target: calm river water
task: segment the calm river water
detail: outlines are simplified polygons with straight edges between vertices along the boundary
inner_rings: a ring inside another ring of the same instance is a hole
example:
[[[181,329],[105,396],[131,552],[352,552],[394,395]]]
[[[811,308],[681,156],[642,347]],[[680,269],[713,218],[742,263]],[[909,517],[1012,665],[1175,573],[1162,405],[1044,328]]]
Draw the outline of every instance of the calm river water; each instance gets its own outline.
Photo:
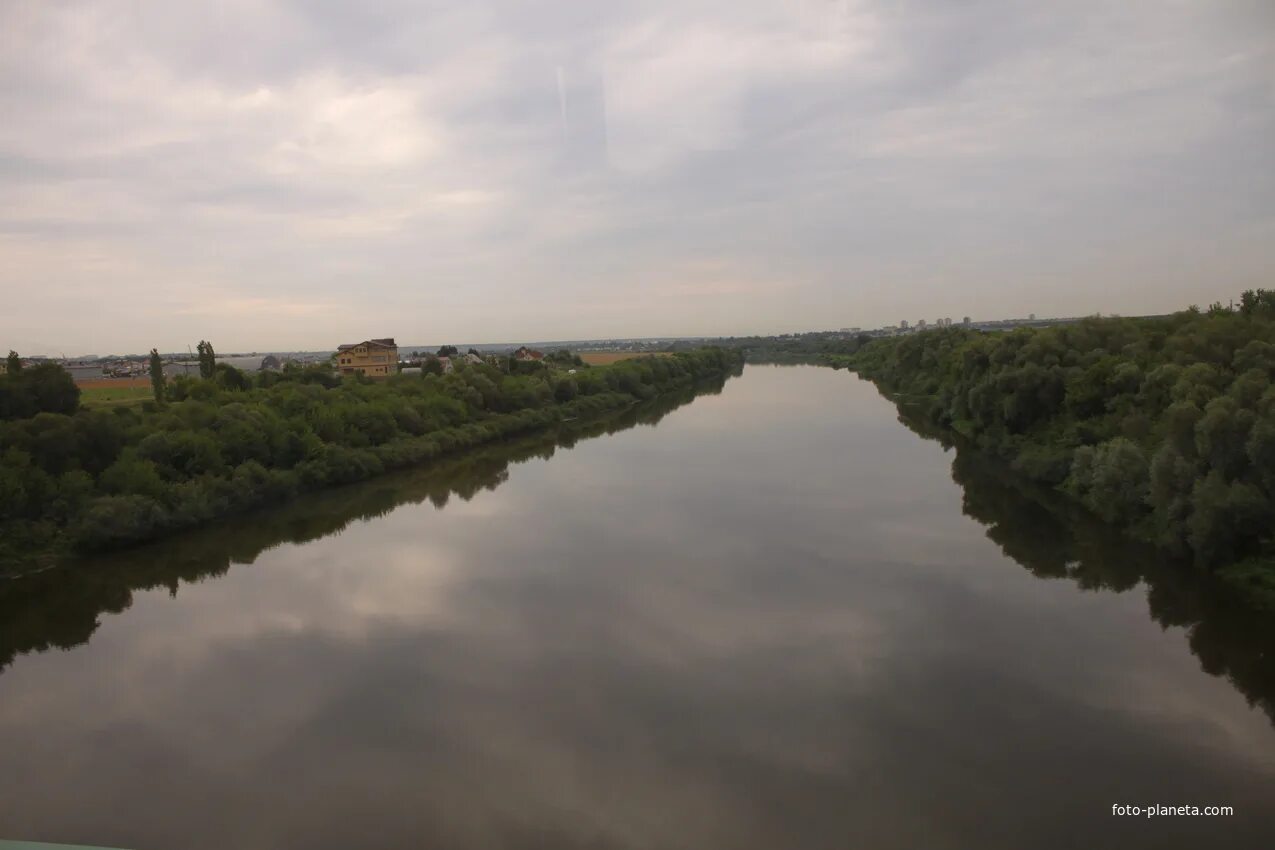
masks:
[[[1275,847],[1275,638],[1265,619],[1246,614],[1196,576],[1120,540],[964,449],[947,448],[903,423],[894,405],[852,374],[811,367],[750,366],[717,391],[637,411],[614,423],[494,449],[439,467],[332,492],[107,560],[0,583],[0,815],[0,837],[154,850],[170,848],[902,848]],[[1113,817],[1112,805],[1232,805],[1234,817]]]

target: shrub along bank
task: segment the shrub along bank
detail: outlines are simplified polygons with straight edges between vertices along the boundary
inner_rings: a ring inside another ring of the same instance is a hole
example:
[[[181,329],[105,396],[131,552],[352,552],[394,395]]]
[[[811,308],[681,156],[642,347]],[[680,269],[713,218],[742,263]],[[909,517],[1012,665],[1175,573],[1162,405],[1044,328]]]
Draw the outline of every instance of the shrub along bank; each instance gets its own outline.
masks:
[[[306,491],[355,481],[573,418],[600,414],[737,369],[741,359],[737,352],[712,348],[666,357],[631,360],[609,366],[514,376],[488,364],[467,366],[447,375],[395,376],[381,383],[337,378],[321,368],[293,369],[252,379],[223,370],[207,380],[181,380],[168,387],[168,403],[103,410],[63,410],[0,423],[0,564],[13,571],[65,553],[127,546]]]

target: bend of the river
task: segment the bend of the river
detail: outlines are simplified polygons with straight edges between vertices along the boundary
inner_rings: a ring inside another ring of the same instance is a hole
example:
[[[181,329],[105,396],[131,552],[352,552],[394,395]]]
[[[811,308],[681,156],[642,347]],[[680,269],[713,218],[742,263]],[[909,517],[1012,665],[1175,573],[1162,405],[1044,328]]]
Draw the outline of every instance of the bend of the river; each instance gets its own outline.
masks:
[[[1266,618],[1243,610],[1200,576],[1114,537],[1101,525],[900,419],[896,406],[854,375],[815,367],[750,366],[716,391],[643,408],[611,422],[487,450],[438,466],[349,487],[123,554],[0,583],[0,838],[158,850],[329,848],[896,848],[1275,847],[1275,638]],[[1232,817],[1114,817],[1115,805],[1230,805]]]

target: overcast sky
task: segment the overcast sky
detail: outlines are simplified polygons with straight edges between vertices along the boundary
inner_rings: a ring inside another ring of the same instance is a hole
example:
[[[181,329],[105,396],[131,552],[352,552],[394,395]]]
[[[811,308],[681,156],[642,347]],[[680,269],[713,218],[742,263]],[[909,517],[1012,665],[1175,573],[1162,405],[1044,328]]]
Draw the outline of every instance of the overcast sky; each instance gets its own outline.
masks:
[[[220,350],[320,349],[377,335],[424,343],[771,332],[892,324],[903,318],[1163,312],[1275,284],[1275,3],[1265,0],[1047,2],[918,0],[450,2],[220,0],[212,3],[0,1],[0,346],[34,354],[177,350],[209,337]]]

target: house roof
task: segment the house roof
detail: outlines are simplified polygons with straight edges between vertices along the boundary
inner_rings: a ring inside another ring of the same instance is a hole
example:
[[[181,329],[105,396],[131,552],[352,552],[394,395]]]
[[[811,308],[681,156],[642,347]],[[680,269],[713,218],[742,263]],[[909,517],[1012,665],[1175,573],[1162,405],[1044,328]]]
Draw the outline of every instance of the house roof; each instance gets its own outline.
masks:
[[[394,338],[381,338],[377,339],[372,339],[357,343],[339,345],[337,350],[339,351],[351,349],[362,345],[381,347],[386,348],[397,347]]]

